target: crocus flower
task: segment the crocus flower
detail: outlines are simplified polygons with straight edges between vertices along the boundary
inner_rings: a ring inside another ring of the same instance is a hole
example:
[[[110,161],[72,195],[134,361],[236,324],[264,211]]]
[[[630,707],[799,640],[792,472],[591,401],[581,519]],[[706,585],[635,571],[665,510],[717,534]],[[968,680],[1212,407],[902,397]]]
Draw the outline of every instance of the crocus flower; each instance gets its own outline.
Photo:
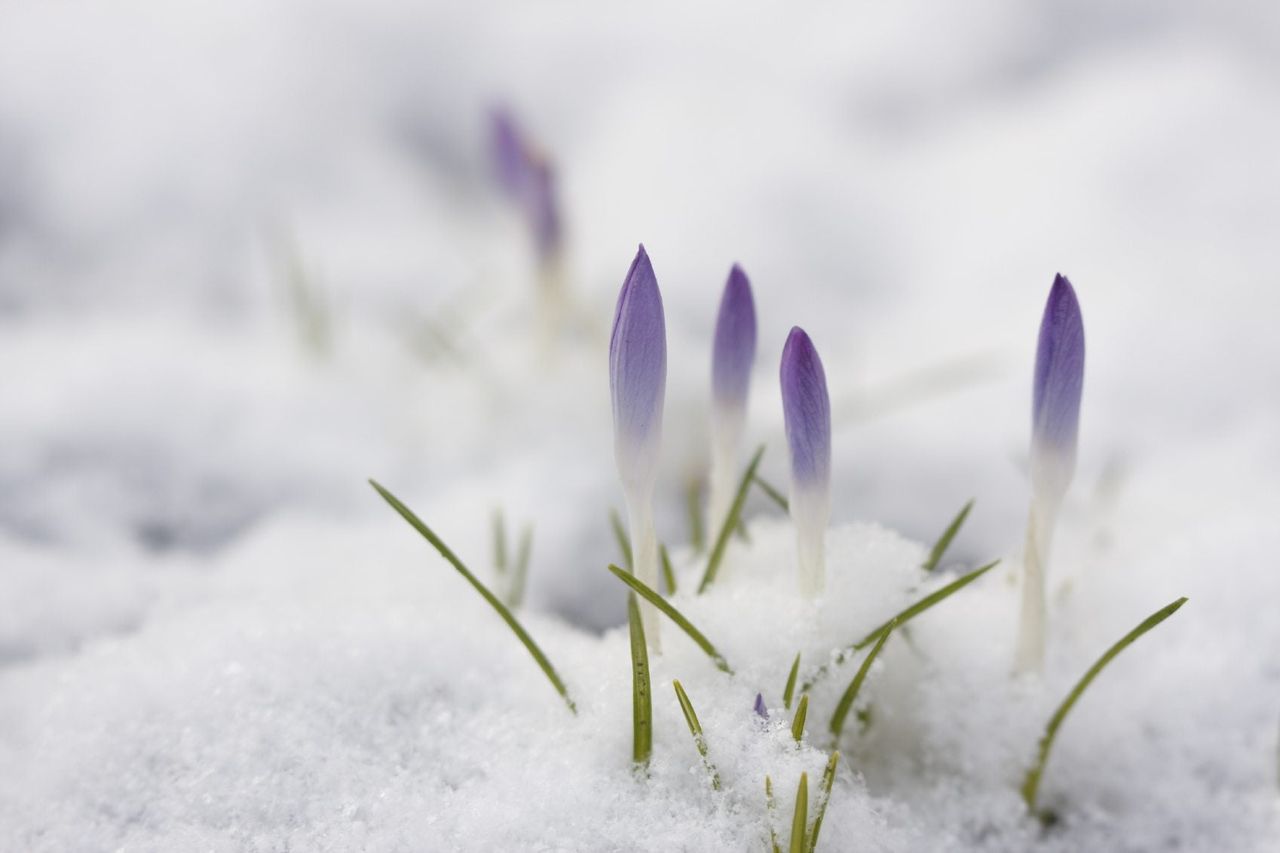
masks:
[[[524,142],[513,117],[506,108],[495,108],[490,114],[490,140],[492,160],[499,185],[512,199],[518,199],[523,192],[526,178],[527,156]]]
[[[1046,630],[1045,575],[1059,505],[1074,474],[1085,356],[1084,330],[1079,304],[1068,278],[1057,274],[1047,302],[1040,327],[1033,381],[1032,432],[1030,460],[1032,495],[1024,560],[1023,595],[1016,664],[1019,672],[1037,672],[1043,664]]]
[[[808,335],[798,327],[794,327],[788,336],[781,359],[780,375],[785,427],[791,462],[791,516],[796,526],[800,571],[801,592],[812,597],[822,590],[825,570],[824,542],[830,511],[830,476],[831,420],[829,398],[822,363]]]
[[[769,714],[761,693],[757,693],[754,705],[754,711],[759,717],[765,720],[769,720]]]
[[[745,421],[751,372],[756,352],[757,328],[754,300],[748,278],[736,263],[730,271],[721,299],[715,332],[712,363],[711,464],[709,515],[713,529],[718,529],[727,515],[735,486],[737,458]]]
[[[548,159],[522,132],[509,110],[498,108],[490,114],[490,142],[494,167],[499,185],[519,209],[525,220],[540,262],[543,266],[557,262],[562,245],[561,220],[553,170]]]
[[[652,501],[660,447],[666,376],[666,344],[663,305],[654,272],[645,248],[641,245],[622,286],[617,304],[610,343],[610,382],[614,426],[615,456],[627,504],[635,575],[643,582],[656,589],[658,573],[658,552],[652,517]],[[647,638],[655,651],[659,647],[657,615],[648,603],[641,604]]]

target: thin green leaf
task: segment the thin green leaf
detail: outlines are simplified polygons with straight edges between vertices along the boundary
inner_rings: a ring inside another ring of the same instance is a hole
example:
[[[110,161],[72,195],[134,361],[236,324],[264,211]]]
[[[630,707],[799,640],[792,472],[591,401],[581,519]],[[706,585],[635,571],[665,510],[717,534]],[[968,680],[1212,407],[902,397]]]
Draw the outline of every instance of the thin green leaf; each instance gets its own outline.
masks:
[[[651,689],[647,647],[643,626],[635,595],[628,595],[628,615],[633,676],[633,760],[639,768],[647,767],[652,751],[652,722]]]
[[[509,597],[511,606],[518,607],[522,604],[526,588],[528,568],[531,552],[533,529],[531,525],[525,525],[522,530],[517,550],[516,560],[512,574]]]
[[[499,574],[505,574],[507,567],[507,548],[505,524],[502,510],[498,508],[493,512],[492,527],[494,560],[495,568]]]
[[[767,822],[769,826],[770,841],[773,853],[781,853],[781,849],[779,845],[774,825],[776,820],[776,802],[773,794],[771,778],[766,774],[765,779],[766,807],[767,807]]]
[[[964,575],[954,581],[922,598],[880,625],[859,641],[839,651],[831,663],[822,665],[801,688],[802,692],[806,692],[817,682],[828,675],[832,667],[840,665],[853,653],[873,643],[895,623],[900,627],[915,617],[934,606],[965,587],[999,564],[997,560]]]
[[[690,542],[695,553],[701,553],[705,547],[705,529],[699,482],[696,478],[690,478],[687,485],[685,496],[689,527]]]
[[[790,853],[806,853],[807,795],[808,787],[807,774],[802,772],[797,791],[790,844]]]
[[[631,546],[626,529],[619,514],[615,509],[611,508],[609,512],[610,525],[621,554],[623,564],[629,568],[633,567]]]
[[[710,776],[713,789],[717,791],[721,790],[721,780],[715,767],[708,757],[708,747],[700,724],[695,711],[688,697],[679,680],[674,680],[673,684],[681,709],[694,740],[696,748]]]
[[[766,447],[761,445],[751,460],[741,481],[728,514],[720,529],[698,590],[700,594],[705,591],[714,580],[718,572],[730,537],[740,518],[748,490]]]
[[[830,798],[839,759],[839,752],[835,751],[831,755],[825,768],[821,785],[820,797],[815,810],[816,814],[813,824],[808,833],[808,853],[812,853],[816,850],[818,838]]]
[[[796,684],[801,657],[801,653],[797,652],[788,676],[783,696],[785,709],[790,710]]]
[[[1090,668],[1070,692],[1052,716],[1040,741],[1036,761],[1026,774],[1021,792],[1028,809],[1033,815],[1037,812],[1038,788],[1055,738],[1059,729],[1068,713],[1097,675],[1117,656],[1140,637],[1161,623],[1179,609],[1189,599],[1183,596],[1152,614],[1107,650]]]
[[[762,490],[764,494],[782,509],[784,513],[789,514],[789,502],[782,492],[758,475],[754,475],[753,480],[754,484]]]
[[[665,545],[659,545],[659,552],[662,572],[668,595],[674,595],[677,590],[677,586],[675,574],[673,569],[668,551]]]
[[[839,701],[831,719],[830,729],[837,744],[847,716],[854,703],[873,662],[880,652],[892,632],[894,625],[891,623],[890,629],[883,632],[864,660],[851,682]]]
[[[793,737],[797,743],[801,742],[807,717],[809,698],[808,694],[802,695],[796,712],[793,719],[792,730]]]
[[[933,571],[937,566],[965,521],[974,504],[974,499],[970,499],[962,508],[934,545],[927,559],[921,567],[926,571]]]
[[[549,660],[536,643],[510,611],[486,586],[477,579],[435,533],[398,499],[374,480],[369,480],[371,485],[387,503],[431,544],[480,594],[500,616],[529,652],[572,712],[576,714],[576,707],[563,683]]]
[[[727,673],[732,674],[732,670],[725,658],[721,655],[706,637],[685,617],[660,595],[633,575],[614,565],[610,564],[607,569],[636,593],[652,604],[669,618],[689,636],[713,661],[718,668]]]

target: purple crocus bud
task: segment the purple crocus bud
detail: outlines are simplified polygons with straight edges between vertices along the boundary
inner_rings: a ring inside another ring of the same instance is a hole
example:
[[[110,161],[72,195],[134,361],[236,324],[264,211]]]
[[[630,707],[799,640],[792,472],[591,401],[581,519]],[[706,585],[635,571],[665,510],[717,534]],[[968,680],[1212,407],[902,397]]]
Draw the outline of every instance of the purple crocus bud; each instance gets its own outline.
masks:
[[[1085,358],[1085,342],[1081,311],[1074,290],[1066,277],[1059,274],[1055,279],[1046,304],[1039,333],[1033,388],[1033,426],[1031,474],[1036,499],[1055,505],[1065,492],[1074,473]]]
[[[666,380],[666,339],[662,299],[648,255],[641,245],[624,281],[617,304],[610,343],[610,382],[614,425],[615,455],[627,504],[635,575],[648,586],[657,587],[658,551],[652,516],[652,502],[660,444]],[[640,606],[647,639],[654,651],[660,650],[658,621],[653,606],[645,602]]]
[[[762,694],[758,693],[755,699],[754,708],[755,713],[761,718],[765,720],[769,719],[768,711],[762,696]]]
[[[497,107],[490,114],[490,141],[494,166],[499,184],[508,195],[518,199],[524,194],[527,175],[527,157],[525,145],[511,113],[505,108]]]
[[[527,216],[539,259],[545,263],[553,260],[558,256],[562,242],[562,231],[554,172],[549,163],[539,158],[534,158],[529,162],[528,183],[525,203]]]
[[[648,255],[641,244],[624,282],[617,303],[610,343],[610,383],[613,411],[616,459],[623,482],[628,489],[652,488],[661,433],[666,377],[666,339],[662,299]]]
[[[712,444],[710,490],[708,509],[713,528],[717,528],[728,513],[737,477],[737,456],[745,422],[751,372],[756,352],[757,326],[753,296],[748,278],[736,263],[731,270],[721,298],[715,332],[712,366],[712,395],[711,434]]]
[[[831,421],[829,398],[822,363],[808,335],[798,327],[794,327],[788,336],[781,359],[780,377],[785,426],[791,462],[791,516],[796,525],[800,568],[800,586],[803,594],[814,596],[822,589],[825,569],[824,542],[830,511],[830,477]]]

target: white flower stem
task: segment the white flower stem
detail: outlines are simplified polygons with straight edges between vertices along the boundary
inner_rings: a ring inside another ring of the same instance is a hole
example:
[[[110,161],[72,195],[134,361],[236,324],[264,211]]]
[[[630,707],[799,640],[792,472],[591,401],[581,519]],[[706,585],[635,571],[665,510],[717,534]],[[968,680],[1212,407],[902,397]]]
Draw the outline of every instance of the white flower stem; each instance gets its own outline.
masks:
[[[734,436],[728,435],[728,430],[713,427],[709,484],[707,527],[712,538],[717,535],[729,512],[737,489],[740,473],[736,468],[738,444]]]
[[[825,494],[811,494],[801,490],[794,490],[791,499],[792,517],[796,527],[799,568],[799,586],[801,594],[808,598],[814,598],[823,591],[825,580],[825,536],[830,514],[829,500]]]
[[[1014,670],[1019,673],[1038,673],[1042,670],[1045,655],[1047,624],[1045,577],[1053,532],[1058,508],[1033,498],[1029,514],[1022,589],[1022,604]]]
[[[633,573],[639,580],[652,589],[658,590],[659,557],[657,539],[653,521],[651,492],[643,495],[627,495],[630,540],[632,551]],[[640,601],[639,605],[646,638],[650,649],[655,653],[661,653],[659,613],[654,606],[646,601]]]

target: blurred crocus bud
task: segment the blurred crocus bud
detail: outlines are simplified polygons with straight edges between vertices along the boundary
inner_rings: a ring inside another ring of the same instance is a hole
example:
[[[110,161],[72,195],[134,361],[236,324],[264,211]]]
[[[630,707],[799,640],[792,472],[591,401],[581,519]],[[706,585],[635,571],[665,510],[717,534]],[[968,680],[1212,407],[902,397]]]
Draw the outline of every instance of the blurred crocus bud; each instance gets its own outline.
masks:
[[[1074,474],[1085,359],[1085,342],[1081,311],[1074,290],[1066,277],[1059,274],[1055,280],[1046,304],[1040,328],[1033,384],[1033,428],[1031,466],[1033,490],[1038,500],[1054,506],[1060,501]]]
[[[541,158],[530,160],[526,203],[526,213],[539,259],[544,263],[552,262],[558,258],[562,243],[562,231],[554,172],[549,164]]]
[[[654,272],[645,248],[641,245],[624,281],[617,303],[610,342],[610,383],[614,424],[615,454],[620,474],[627,489],[638,494],[652,488],[660,442],[666,378],[666,343],[663,304]]]
[[[780,377],[785,426],[791,461],[791,516],[796,526],[800,568],[801,592],[812,597],[822,590],[825,570],[824,543],[830,511],[830,477],[831,421],[829,397],[822,363],[808,335],[798,327],[794,327],[788,336],[781,359]]]
[[[758,693],[755,700],[754,706],[754,710],[757,715],[764,720],[768,720],[769,716],[767,708],[763,699],[762,694]]]
[[[494,167],[499,184],[504,191],[513,198],[520,198],[524,192],[527,175],[527,157],[525,145],[513,117],[507,109],[499,107],[492,110],[490,114],[490,143]]]
[[[540,262],[547,264],[557,260],[562,246],[562,229],[554,172],[548,159],[521,130],[510,111],[504,108],[496,108],[490,114],[490,143],[497,180],[504,193],[517,205],[526,222]]]
[[[737,457],[742,434],[744,429],[751,372],[756,352],[757,326],[753,295],[748,278],[736,263],[731,269],[720,303],[715,332],[712,365],[712,395],[711,434],[712,444],[709,513],[713,529],[718,529],[728,512],[735,486]]]
[[[614,426],[615,456],[627,503],[635,576],[651,587],[657,588],[658,551],[652,516],[652,501],[660,446],[666,375],[666,338],[662,299],[648,255],[641,244],[624,282],[617,304],[610,343],[610,381]],[[646,601],[641,608],[647,641],[655,651],[660,649],[659,628],[655,610]]]

